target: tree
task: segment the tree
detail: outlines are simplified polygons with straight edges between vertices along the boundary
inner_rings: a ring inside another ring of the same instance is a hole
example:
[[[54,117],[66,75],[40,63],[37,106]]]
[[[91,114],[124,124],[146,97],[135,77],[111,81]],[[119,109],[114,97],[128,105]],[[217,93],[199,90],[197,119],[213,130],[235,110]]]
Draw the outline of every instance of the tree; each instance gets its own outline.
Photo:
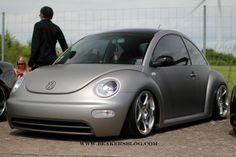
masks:
[[[28,45],[24,45],[22,44],[14,37],[7,31],[6,30],[5,41],[5,53],[4,58],[6,62],[9,62],[13,64],[14,65],[18,56],[23,56],[27,61],[30,55],[30,47],[28,43]],[[1,39],[2,39],[2,35],[0,34]],[[0,49],[1,47],[3,45],[0,45]]]

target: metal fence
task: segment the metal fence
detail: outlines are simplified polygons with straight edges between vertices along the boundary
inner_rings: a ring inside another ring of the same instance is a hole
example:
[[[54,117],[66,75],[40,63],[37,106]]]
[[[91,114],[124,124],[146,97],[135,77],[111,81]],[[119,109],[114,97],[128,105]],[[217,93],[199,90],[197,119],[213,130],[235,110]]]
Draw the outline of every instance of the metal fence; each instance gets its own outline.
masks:
[[[126,28],[146,28],[169,29],[177,30],[185,34],[193,40],[201,50],[205,44],[207,48],[212,48],[221,52],[225,52],[236,55],[236,7],[228,7],[222,7],[220,11],[218,7],[206,7],[206,12],[205,17],[203,7],[193,11],[193,8],[151,8],[129,9],[112,9],[82,10],[70,12],[55,12],[53,22],[60,26],[70,46],[72,44],[84,36],[89,34],[111,30]],[[31,41],[34,23],[39,21],[38,13],[16,12],[6,12],[4,16],[2,13],[2,20],[0,20],[0,29],[7,31],[23,44],[27,44],[27,42]],[[221,69],[226,77],[226,80],[230,87],[230,90],[235,82],[235,67],[229,67]],[[206,26],[206,37],[204,41],[204,25]],[[204,17],[206,22],[204,23]],[[3,45],[1,49],[4,49]]]
[[[82,10],[74,12],[56,12],[53,19],[53,22],[60,26],[64,33],[68,43],[72,44],[79,39],[86,35],[109,30],[125,28],[149,28],[172,29],[182,32],[191,38],[202,50],[203,46],[203,32],[204,20],[203,7],[193,11],[192,8],[185,8],[151,8],[129,9],[117,9],[111,10],[107,9],[89,10]],[[220,11],[217,7],[206,7],[206,44],[207,48],[212,48],[224,52],[232,53],[236,56],[236,9],[233,7],[222,7]],[[25,44],[31,40],[34,23],[39,20],[38,13],[32,13],[21,12],[11,13],[5,12],[5,30],[9,31],[16,39]],[[1,20],[0,28],[2,31],[3,20]]]

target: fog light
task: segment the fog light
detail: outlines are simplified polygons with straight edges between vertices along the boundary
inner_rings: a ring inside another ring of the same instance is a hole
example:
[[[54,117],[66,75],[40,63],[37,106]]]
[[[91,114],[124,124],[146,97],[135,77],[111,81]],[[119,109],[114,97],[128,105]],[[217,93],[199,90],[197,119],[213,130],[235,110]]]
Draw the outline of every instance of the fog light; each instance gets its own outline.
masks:
[[[111,118],[115,116],[115,112],[112,110],[96,110],[92,111],[92,116],[95,118]]]

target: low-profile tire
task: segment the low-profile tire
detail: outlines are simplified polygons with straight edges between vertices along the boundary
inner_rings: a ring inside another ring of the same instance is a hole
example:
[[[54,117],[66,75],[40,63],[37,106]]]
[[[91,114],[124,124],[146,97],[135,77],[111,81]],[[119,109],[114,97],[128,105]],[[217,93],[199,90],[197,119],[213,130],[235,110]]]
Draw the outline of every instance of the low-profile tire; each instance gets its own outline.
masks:
[[[0,121],[5,119],[6,104],[7,96],[6,92],[2,86],[0,86]]]
[[[215,101],[213,109],[214,109],[213,112],[213,119],[223,119],[227,118],[228,110],[228,93],[227,88],[225,84],[223,84],[219,86],[216,92]]]
[[[125,135],[137,138],[145,137],[149,135],[153,129],[154,127],[156,117],[156,110],[155,101],[152,93],[146,90],[143,91],[137,95],[133,102],[131,107],[126,118],[125,124],[123,130],[124,128],[124,131]]]

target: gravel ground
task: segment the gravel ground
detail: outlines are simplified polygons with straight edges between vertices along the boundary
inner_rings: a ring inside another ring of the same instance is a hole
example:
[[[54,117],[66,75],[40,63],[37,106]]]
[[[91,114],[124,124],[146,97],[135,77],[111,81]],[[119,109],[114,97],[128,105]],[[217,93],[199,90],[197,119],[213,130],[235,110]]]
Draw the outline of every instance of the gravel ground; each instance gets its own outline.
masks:
[[[149,137],[141,139],[133,139],[125,137],[114,137],[98,138],[94,137],[51,134],[30,132],[10,129],[6,121],[0,123],[0,157],[33,157],[37,156],[48,157],[59,157],[102,156],[135,156],[139,157],[146,156],[164,157],[175,156],[187,157],[202,156],[206,157],[211,156],[217,157],[219,156],[228,157],[236,156],[236,136],[233,132],[228,119],[220,121],[205,121],[178,126],[156,131]]]

